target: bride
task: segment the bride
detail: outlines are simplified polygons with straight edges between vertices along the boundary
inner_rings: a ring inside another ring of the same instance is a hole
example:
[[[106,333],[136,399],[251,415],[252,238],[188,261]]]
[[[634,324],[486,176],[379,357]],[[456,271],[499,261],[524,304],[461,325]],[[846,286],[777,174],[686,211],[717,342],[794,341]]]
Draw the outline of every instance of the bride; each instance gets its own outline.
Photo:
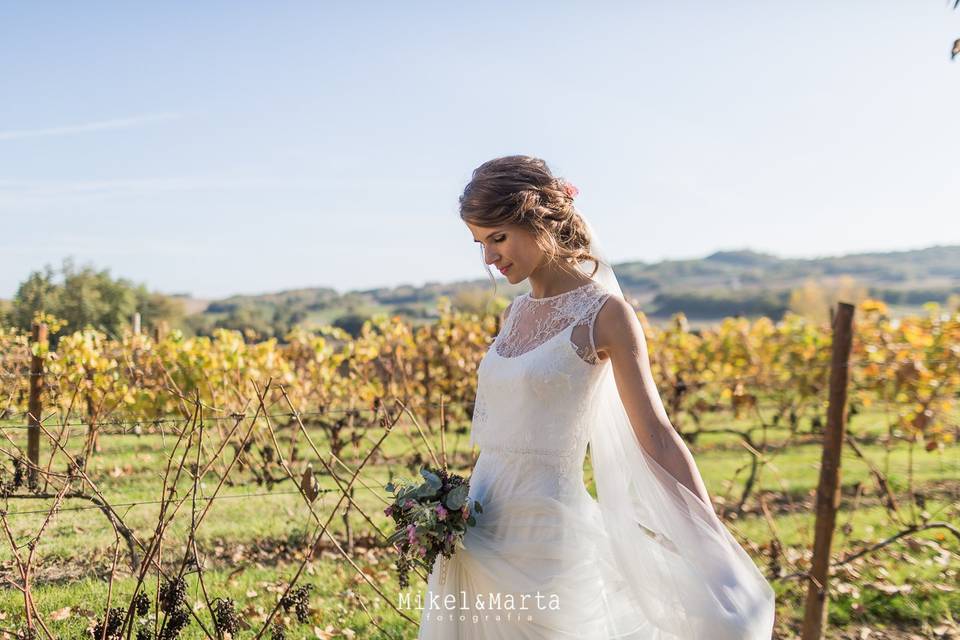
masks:
[[[504,311],[501,329],[480,363],[470,442],[481,449],[470,479],[470,504],[477,499],[484,509],[450,560],[440,558],[429,575],[426,593],[421,597],[420,640],[499,639],[769,640],[772,633],[775,594],[754,563],[716,516],[695,461],[667,417],[652,376],[642,327],[600,250],[593,228],[574,207],[575,187],[553,175],[544,161],[527,155],[493,159],[476,168],[460,199],[461,217],[482,249],[485,264],[494,264],[512,284],[529,278],[530,292],[516,297]],[[582,480],[588,445],[597,494],[595,501]]]

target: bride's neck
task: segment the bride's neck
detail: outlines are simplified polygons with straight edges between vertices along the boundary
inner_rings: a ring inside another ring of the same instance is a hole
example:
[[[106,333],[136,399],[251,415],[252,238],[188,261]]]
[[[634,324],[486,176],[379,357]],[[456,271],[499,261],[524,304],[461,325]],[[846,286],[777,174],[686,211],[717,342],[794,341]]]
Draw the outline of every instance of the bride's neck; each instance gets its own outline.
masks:
[[[530,295],[535,298],[544,298],[558,295],[579,287],[591,279],[583,273],[571,273],[567,271],[557,269],[549,272],[531,274],[528,279],[530,284],[531,291]]]

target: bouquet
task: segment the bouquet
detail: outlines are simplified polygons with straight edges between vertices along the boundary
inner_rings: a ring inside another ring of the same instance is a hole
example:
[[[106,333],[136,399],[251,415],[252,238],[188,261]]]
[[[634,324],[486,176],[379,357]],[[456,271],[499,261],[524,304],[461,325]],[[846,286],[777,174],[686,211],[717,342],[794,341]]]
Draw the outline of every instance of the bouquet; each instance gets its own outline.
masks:
[[[394,502],[383,511],[393,518],[396,528],[389,538],[390,543],[396,545],[400,553],[396,563],[401,589],[409,586],[408,573],[413,566],[422,566],[428,573],[439,555],[448,560],[457,548],[463,548],[462,540],[468,526],[477,524],[468,501],[469,483],[462,476],[425,467],[420,470],[423,482],[389,482],[384,488],[394,496]],[[479,514],[482,510],[480,503],[474,500],[473,511]]]

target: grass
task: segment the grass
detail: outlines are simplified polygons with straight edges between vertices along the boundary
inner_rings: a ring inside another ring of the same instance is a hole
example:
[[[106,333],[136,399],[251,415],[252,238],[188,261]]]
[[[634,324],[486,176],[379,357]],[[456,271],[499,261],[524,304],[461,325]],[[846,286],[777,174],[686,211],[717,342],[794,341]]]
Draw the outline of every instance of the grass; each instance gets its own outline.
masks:
[[[316,531],[316,523],[292,482],[284,481],[270,488],[256,484],[250,471],[233,471],[229,476],[237,485],[224,487],[197,534],[205,565],[204,585],[211,596],[235,599],[244,619],[255,624],[272,608]],[[830,602],[830,622],[835,626],[889,624],[920,628],[960,613],[960,590],[956,590],[959,544],[948,532],[934,529],[905,538],[836,572]],[[103,612],[116,539],[104,516],[82,500],[69,500],[38,544],[33,594],[43,617],[60,638],[81,638]],[[377,638],[415,638],[416,626],[407,622],[376,595],[328,542],[299,581],[314,585],[310,621],[301,625],[287,613],[288,637]],[[151,536],[159,511],[160,478],[174,439],[157,435],[115,435],[102,437],[102,449],[88,461],[87,472],[111,504],[143,503],[117,509],[142,541]],[[814,442],[774,451],[758,477],[755,493],[769,495],[778,537],[788,550],[782,561],[785,574],[804,568],[813,533],[812,508],[821,451]],[[882,539],[899,530],[877,498],[868,466],[848,449],[842,459],[843,496],[833,547],[841,556]],[[928,496],[924,508],[936,520],[957,521],[957,493],[960,488],[960,448],[956,446],[930,453],[918,448],[913,452],[912,487]],[[694,454],[711,494],[732,503],[739,496],[750,455],[733,435],[712,435],[699,438]],[[354,497],[380,530],[390,532],[382,487],[393,475],[413,476],[416,465],[406,468],[401,462],[417,444],[411,424],[401,426],[384,441],[383,459],[362,474],[367,487],[357,487]],[[351,523],[358,543],[353,558],[374,583],[395,601],[400,591],[389,554],[378,548],[373,529],[355,513]],[[862,444],[863,453],[886,472],[904,513],[917,518],[923,510],[908,500],[910,451],[901,442],[889,451],[879,444]],[[45,500],[12,499],[5,506],[16,543],[25,543],[44,519]],[[753,507],[727,525],[751,552],[761,551],[773,536],[769,524]],[[799,580],[774,580],[780,623],[793,627],[801,616],[805,585]],[[16,629],[23,623],[23,596],[13,587],[0,588],[0,629]],[[165,539],[164,563],[174,563],[189,531],[189,500]],[[126,604],[134,583],[122,544],[118,559],[121,570],[113,587],[113,603]],[[461,425],[447,434],[448,451],[458,451],[459,472],[467,473],[472,456],[464,449],[468,437]],[[881,414],[860,414],[851,427],[859,436],[885,433]],[[188,599],[207,628],[212,628],[196,574],[189,575]],[[379,434],[374,428],[358,448],[348,447],[342,458],[352,469]],[[329,514],[338,494],[334,492],[319,496],[313,506],[322,517]],[[13,577],[9,544],[0,546],[3,576]],[[341,541],[345,530],[339,513],[331,522],[331,531]],[[215,475],[201,484],[199,494],[209,496],[215,487]],[[373,628],[362,606],[366,605],[388,633]],[[319,429],[310,432],[322,452],[328,444]],[[298,455],[311,458],[315,469],[322,468],[307,447],[301,443]],[[204,638],[197,623],[180,637]],[[190,491],[191,483],[185,476],[176,488],[182,496]],[[320,475],[320,488],[336,490],[332,478]],[[24,430],[7,431],[16,443],[24,445]],[[56,455],[51,468],[65,470],[66,458]],[[785,432],[771,431],[768,443],[781,443]],[[146,583],[151,597],[156,591],[155,576]],[[589,461],[585,479],[593,492]],[[415,580],[410,589],[414,594],[424,586]],[[219,468],[233,457],[228,448]],[[867,490],[858,497],[855,490],[859,482]],[[766,572],[767,559],[755,558]],[[439,439],[431,439],[434,449],[439,451]]]

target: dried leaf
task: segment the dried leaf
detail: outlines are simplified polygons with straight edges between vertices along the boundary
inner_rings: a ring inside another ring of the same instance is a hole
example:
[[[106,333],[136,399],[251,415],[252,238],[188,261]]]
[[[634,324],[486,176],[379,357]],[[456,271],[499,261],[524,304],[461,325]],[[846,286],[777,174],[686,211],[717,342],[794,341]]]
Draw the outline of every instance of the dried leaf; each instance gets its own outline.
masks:
[[[49,619],[52,621],[61,621],[66,619],[70,617],[72,612],[72,608],[68,606],[51,613]]]
[[[301,477],[300,486],[304,494],[311,503],[314,502],[319,494],[319,486],[313,474],[312,466],[308,464]]]

